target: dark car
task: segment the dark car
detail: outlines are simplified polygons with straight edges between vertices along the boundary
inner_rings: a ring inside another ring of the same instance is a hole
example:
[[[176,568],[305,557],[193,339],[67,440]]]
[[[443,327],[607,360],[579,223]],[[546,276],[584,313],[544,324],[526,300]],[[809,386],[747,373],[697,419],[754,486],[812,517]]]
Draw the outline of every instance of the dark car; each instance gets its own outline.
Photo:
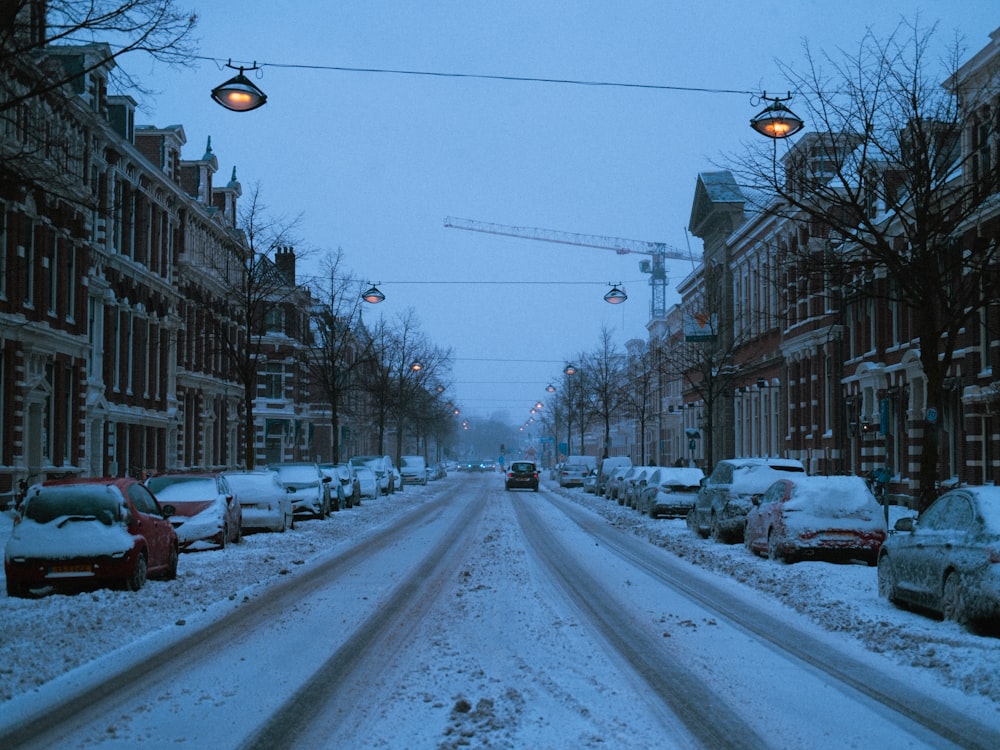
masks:
[[[915,520],[909,516],[897,520],[893,531],[882,545],[878,561],[878,582],[880,594],[896,604],[913,606],[938,613],[945,619],[967,624],[982,620],[1000,621],[1000,487],[965,487],[949,491],[936,500]]]
[[[5,549],[5,572],[8,597],[28,597],[33,590],[116,586],[135,591],[144,585],[148,575],[170,579],[176,576],[179,551],[177,537],[169,518],[174,509],[168,505],[161,506],[152,493],[137,480],[129,478],[95,478],[50,481],[34,485],[28,489]]]
[[[742,542],[747,515],[752,507],[752,496],[761,494],[776,481],[783,478],[798,478],[806,475],[802,462],[792,459],[757,457],[723,459],[715,467],[710,476],[702,480],[701,487],[695,498],[695,502],[687,517],[687,524],[690,529],[702,537],[710,536],[715,541],[729,543]]]
[[[530,461],[513,461],[507,471],[505,477],[505,490],[518,489],[530,489],[537,492],[539,488],[539,475],[537,467],[535,463]]]

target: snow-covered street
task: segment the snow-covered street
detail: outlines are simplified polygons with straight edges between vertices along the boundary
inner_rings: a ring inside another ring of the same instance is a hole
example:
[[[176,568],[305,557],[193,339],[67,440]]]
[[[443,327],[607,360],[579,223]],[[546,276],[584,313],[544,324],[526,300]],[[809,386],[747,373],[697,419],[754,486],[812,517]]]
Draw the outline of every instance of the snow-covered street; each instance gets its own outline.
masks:
[[[60,706],[113,670],[123,670],[138,683],[111,712],[94,711],[95,721],[73,728],[71,746],[170,746],[184,742],[217,747],[266,747],[272,736],[297,747],[705,747],[719,730],[731,746],[940,746],[942,740],[921,727],[887,719],[882,705],[859,699],[815,664],[803,666],[760,634],[786,627],[813,652],[836,653],[856,679],[895,685],[901,703],[909,690],[933,696],[940,720],[982,724],[984,748],[1000,735],[1000,641],[894,607],[877,596],[875,568],[814,562],[784,565],[753,557],[741,546],[726,546],[699,539],[679,520],[652,520],[597,497],[543,483],[542,493],[504,493],[496,475],[454,476],[318,520],[303,522],[286,534],[254,534],[226,550],[183,555],[176,582],[151,581],[139,593],[105,591],[32,600],[0,599],[0,735],[30,711],[58,715]],[[144,689],[144,670],[127,671],[130,663],[169,644],[183,644],[184,658],[169,665],[181,678]],[[185,643],[183,638],[201,627],[203,644]],[[212,629],[223,618],[237,626]]]

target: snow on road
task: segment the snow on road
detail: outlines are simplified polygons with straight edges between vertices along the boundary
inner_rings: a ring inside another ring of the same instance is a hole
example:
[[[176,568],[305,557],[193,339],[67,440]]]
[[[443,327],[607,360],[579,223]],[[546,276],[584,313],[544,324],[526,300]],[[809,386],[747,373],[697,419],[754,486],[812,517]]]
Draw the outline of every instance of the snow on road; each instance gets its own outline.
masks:
[[[562,747],[564,726],[598,700],[615,705],[594,727],[593,737],[575,737],[573,746],[619,746],[628,737],[633,747],[655,746],[654,723],[642,717],[632,698],[635,687],[596,650],[581,650],[573,622],[555,618],[544,600],[526,601],[513,598],[519,589],[505,584],[513,578],[527,576],[522,550],[511,542],[509,524],[495,518],[469,569],[455,571],[453,602],[425,628],[441,635],[413,640],[423,646],[408,650],[399,668],[406,676],[383,711],[377,747],[393,747],[404,737],[422,736],[413,726],[406,727],[407,715],[425,715],[429,706],[445,716],[446,728],[425,726],[423,740],[409,746],[461,747],[465,746],[514,747],[532,737],[536,747]],[[121,658],[120,648],[145,637],[159,641],[256,598],[268,583],[299,572],[330,551],[361,540],[465,482],[491,482],[493,477],[453,477],[335,514],[329,521],[303,522],[287,534],[257,534],[224,551],[183,555],[177,581],[152,581],[138,593],[107,591],[29,600],[0,598],[0,726],[13,719],[22,706],[68,693],[101,658]],[[741,546],[729,547],[696,538],[679,520],[652,520],[578,490],[548,488],[602,516],[607,523],[633,533],[703,569],[736,581],[811,619],[836,638],[842,636],[897,663],[915,683],[932,686],[988,725],[1000,727],[1000,639],[969,633],[956,625],[897,609],[878,597],[874,567],[808,562],[787,566],[752,557]],[[515,658],[490,649],[489,634],[514,630],[524,641]],[[681,635],[704,624],[664,616],[662,636]],[[10,514],[3,514],[0,540],[9,533]],[[479,644],[478,658],[467,659],[469,644]],[[552,653],[576,655],[554,664]],[[539,497],[525,492],[522,501],[531,502]],[[523,684],[533,685],[533,696],[526,695]]]

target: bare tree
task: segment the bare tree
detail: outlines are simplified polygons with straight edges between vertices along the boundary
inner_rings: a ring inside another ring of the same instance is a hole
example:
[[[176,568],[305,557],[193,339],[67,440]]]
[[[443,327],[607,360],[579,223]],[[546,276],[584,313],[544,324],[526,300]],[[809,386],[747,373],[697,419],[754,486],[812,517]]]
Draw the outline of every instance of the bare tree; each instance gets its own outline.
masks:
[[[608,458],[610,446],[610,427],[612,418],[622,404],[623,359],[614,342],[612,331],[603,325],[597,348],[585,355],[582,361],[587,383],[587,402],[593,418],[600,420],[603,428],[603,441],[601,449],[601,458]]]
[[[340,462],[340,443],[341,421],[351,393],[359,387],[358,378],[370,355],[370,340],[361,335],[361,283],[350,272],[343,268],[343,252],[338,250],[323,261],[320,275],[312,289],[317,302],[312,314],[313,337],[305,354],[311,382],[328,409],[332,434],[332,460]]]
[[[84,152],[90,145],[77,117],[70,111],[78,94],[87,96],[94,112],[104,116],[109,88],[120,93],[148,94],[137,79],[115,64],[124,56],[143,52],[153,59],[176,66],[193,60],[196,13],[181,10],[177,0],[5,0],[0,6],[0,181],[29,187],[77,204],[90,205],[95,197],[82,187],[88,182]]]
[[[641,349],[630,352],[625,365],[625,372],[619,394],[619,405],[628,416],[636,420],[640,442],[640,463],[647,466],[651,463],[647,456],[646,431],[649,420],[655,416],[658,379],[659,374],[654,356],[655,352],[646,341],[641,341]]]
[[[797,221],[806,240],[786,249],[797,271],[840,287],[843,296],[877,296],[908,311],[926,383],[927,409],[938,406],[963,328],[977,325],[984,308],[998,297],[997,242],[970,231],[1000,184],[1000,160],[983,158],[997,138],[998,118],[982,108],[993,98],[963,87],[956,75],[963,50],[954,43],[942,65],[931,52],[937,29],[903,21],[887,39],[867,33],[853,53],[841,52],[838,57],[814,54],[807,45],[804,73],[785,68],[791,90],[801,93],[794,106],[817,131],[798,140],[777,162],[775,145],[748,145],[745,153],[729,158],[730,167],[749,195],[767,195],[757,207]],[[934,498],[940,435],[936,421],[928,418],[923,433],[920,460],[920,501],[923,508]],[[973,149],[960,149],[962,129],[973,124]]]

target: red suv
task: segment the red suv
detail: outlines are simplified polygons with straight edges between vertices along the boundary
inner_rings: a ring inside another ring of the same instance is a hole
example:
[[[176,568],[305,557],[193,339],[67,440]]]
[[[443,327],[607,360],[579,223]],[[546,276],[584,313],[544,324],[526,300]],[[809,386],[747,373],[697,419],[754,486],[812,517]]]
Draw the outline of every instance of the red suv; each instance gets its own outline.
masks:
[[[4,562],[8,597],[27,597],[37,589],[119,586],[135,592],[145,584],[148,575],[171,579],[176,576],[178,560],[178,538],[169,519],[174,509],[170,505],[161,506],[152,493],[138,481],[130,478],[96,478],[48,481],[29,487],[6,546]]]

